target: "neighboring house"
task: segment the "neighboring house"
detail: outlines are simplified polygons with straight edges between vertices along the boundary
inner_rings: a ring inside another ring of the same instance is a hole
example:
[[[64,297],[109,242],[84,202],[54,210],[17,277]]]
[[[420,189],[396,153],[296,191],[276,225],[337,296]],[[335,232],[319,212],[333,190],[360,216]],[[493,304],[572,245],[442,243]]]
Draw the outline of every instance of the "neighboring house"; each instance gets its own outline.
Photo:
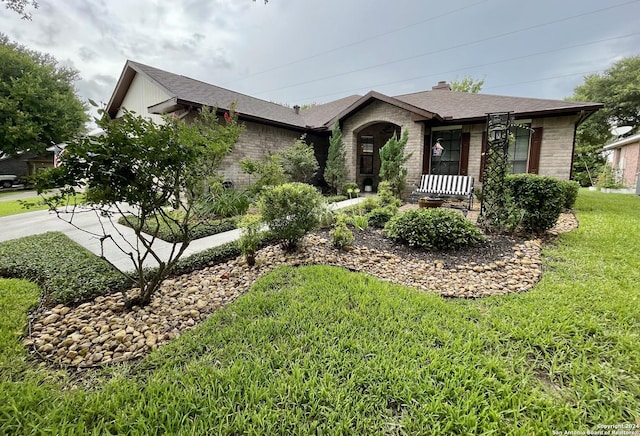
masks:
[[[53,161],[51,156],[41,156],[26,152],[14,157],[8,156],[0,157],[0,174],[8,174],[15,175],[21,178],[32,175],[44,168],[48,168],[53,167]]]
[[[355,95],[300,110],[299,106],[289,108],[128,60],[106,109],[111,118],[120,117],[123,107],[161,121],[160,115],[171,113],[188,119],[197,115],[197,109],[203,106],[213,106],[225,111],[234,103],[245,128],[233,152],[222,165],[224,176],[238,185],[250,183],[249,177],[240,170],[238,162],[245,157],[260,158],[269,153],[274,153],[290,145],[303,134],[307,134],[307,143],[313,143],[322,173],[326,159],[331,128],[335,121],[339,121],[346,146],[350,180],[358,183],[363,190],[365,185],[377,186],[380,165],[379,150],[391,136],[407,129],[409,136],[406,152],[413,154],[408,164],[408,186],[418,183],[421,174],[430,173],[471,175],[480,180],[484,148],[486,144],[486,113],[512,112],[515,122],[524,127],[512,130],[516,139],[509,151],[512,172],[528,172],[568,179],[571,173],[576,127],[603,105],[599,103],[576,102],[453,92],[447,83],[441,82],[428,91],[396,96],[389,96],[373,91],[363,96]],[[441,154],[432,152],[437,141],[444,149]]]
[[[612,151],[612,166],[617,170],[622,182],[625,186],[633,188],[637,186],[640,175],[640,134],[636,134],[626,138],[620,139],[604,146],[604,152]]]

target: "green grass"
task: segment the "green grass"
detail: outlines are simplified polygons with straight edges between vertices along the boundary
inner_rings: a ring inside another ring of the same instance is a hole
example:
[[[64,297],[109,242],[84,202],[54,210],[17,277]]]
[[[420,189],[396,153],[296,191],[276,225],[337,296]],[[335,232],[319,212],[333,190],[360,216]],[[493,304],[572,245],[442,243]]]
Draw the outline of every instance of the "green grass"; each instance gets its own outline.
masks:
[[[36,196],[37,197],[31,197],[20,200],[14,200],[0,201],[0,217],[35,211],[40,210],[45,210],[49,208],[46,204],[43,203],[41,198]],[[25,202],[34,203],[29,207],[24,207]]]
[[[24,313],[34,302],[36,291],[0,283],[0,299],[5,319],[0,323],[2,346],[0,398],[0,433],[15,434],[315,434],[550,434],[554,431],[593,430],[600,424],[635,424],[640,414],[640,288],[640,198],[582,191],[576,204],[581,227],[545,249],[545,278],[529,293],[478,300],[448,300],[333,267],[319,266],[280,269],[256,282],[252,290],[193,330],[155,352],[138,364],[132,363],[95,372],[85,388],[70,388],[67,375],[30,366],[16,336],[24,322]]]

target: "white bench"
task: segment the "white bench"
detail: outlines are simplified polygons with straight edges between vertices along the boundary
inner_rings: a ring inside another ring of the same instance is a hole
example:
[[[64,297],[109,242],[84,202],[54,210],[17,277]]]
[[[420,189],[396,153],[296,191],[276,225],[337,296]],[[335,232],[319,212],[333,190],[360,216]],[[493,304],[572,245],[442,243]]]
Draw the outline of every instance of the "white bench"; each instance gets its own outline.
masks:
[[[449,175],[426,174],[421,176],[420,184],[411,194],[410,199],[417,202],[419,198],[427,196],[438,198],[453,198],[467,200],[465,214],[473,207],[474,185],[474,180],[473,176]]]

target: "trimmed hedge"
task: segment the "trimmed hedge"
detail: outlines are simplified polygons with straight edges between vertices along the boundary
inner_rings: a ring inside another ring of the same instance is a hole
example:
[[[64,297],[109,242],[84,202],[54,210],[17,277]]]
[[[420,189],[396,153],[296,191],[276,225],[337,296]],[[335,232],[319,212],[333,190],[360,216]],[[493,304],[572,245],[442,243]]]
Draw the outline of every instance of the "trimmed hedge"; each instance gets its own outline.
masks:
[[[441,250],[456,249],[483,241],[485,236],[473,223],[456,211],[439,208],[425,208],[405,212],[395,216],[385,225],[384,232],[386,236],[412,247]]]
[[[532,174],[517,174],[508,176],[505,181],[508,192],[512,197],[516,206],[520,211],[521,215],[520,226],[525,232],[541,233],[553,227],[556,223],[567,201],[564,185],[560,180],[551,177]]]
[[[8,278],[17,278],[30,280],[39,285],[43,291],[42,299],[45,305],[66,304],[76,304],[100,295],[104,295],[115,291],[127,289],[131,284],[122,274],[106,262],[76,243],[60,232],[51,232],[7,241],[0,243],[0,276]]]
[[[580,185],[577,181],[561,180],[562,188],[563,186],[565,200],[564,201],[564,209],[572,209],[576,202],[579,191]]]

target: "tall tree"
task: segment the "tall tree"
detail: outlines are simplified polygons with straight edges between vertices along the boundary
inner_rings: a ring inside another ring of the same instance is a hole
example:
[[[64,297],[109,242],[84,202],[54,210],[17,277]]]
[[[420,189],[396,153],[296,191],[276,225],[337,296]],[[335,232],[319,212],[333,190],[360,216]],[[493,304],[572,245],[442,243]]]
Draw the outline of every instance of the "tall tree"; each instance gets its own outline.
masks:
[[[326,165],[324,172],[324,178],[328,185],[338,193],[340,193],[341,189],[345,182],[348,172],[346,164],[346,152],[344,143],[342,139],[342,133],[338,121],[336,121],[333,126],[331,136],[329,140],[330,143]]]
[[[15,155],[24,151],[30,151],[39,154],[44,154],[46,148],[54,144],[63,142],[83,131],[85,123],[88,119],[85,106],[76,95],[73,84],[78,78],[78,71],[69,68],[59,66],[55,58],[50,55],[37,52],[10,41],[4,34],[0,34],[0,154]]]
[[[483,79],[475,79],[469,76],[465,76],[462,80],[452,80],[451,83],[452,91],[459,92],[475,93],[479,93],[481,90],[485,80]]]
[[[612,139],[611,129],[616,126],[632,126],[629,135],[640,132],[640,56],[635,56],[622,59],[614,64],[602,74],[594,74],[586,76],[583,84],[575,88],[574,93],[570,100],[599,102],[604,104],[604,108],[593,115],[578,128],[576,139],[576,146],[574,158],[574,179],[587,186],[594,179],[604,162],[602,155],[602,146],[608,141]]]
[[[174,268],[194,237],[194,228],[200,224],[198,203],[204,194],[207,180],[214,175],[221,162],[233,149],[241,130],[233,113],[226,113],[223,121],[219,121],[215,111],[204,110],[194,122],[187,124],[181,119],[167,117],[164,125],[159,125],[150,120],[126,111],[121,118],[112,121],[101,108],[102,117],[96,124],[105,131],[103,136],[83,136],[69,142],[62,155],[62,166],[38,173],[37,186],[40,193],[51,187],[64,186],[60,195],[44,198],[60,217],[74,226],[75,207],[62,207],[79,192],[84,192],[86,205],[81,211],[93,210],[103,223],[101,232],[94,234],[103,244],[108,240],[130,258],[136,273],[126,275],[136,282],[141,294],[128,300],[127,307],[147,304],[164,279]],[[173,232],[174,240],[168,257],[162,257],[154,245],[155,235],[145,233],[145,227],[166,227]],[[137,241],[127,240],[112,222],[121,216],[134,231]],[[159,266],[152,271],[144,271],[149,259],[154,259]]]

